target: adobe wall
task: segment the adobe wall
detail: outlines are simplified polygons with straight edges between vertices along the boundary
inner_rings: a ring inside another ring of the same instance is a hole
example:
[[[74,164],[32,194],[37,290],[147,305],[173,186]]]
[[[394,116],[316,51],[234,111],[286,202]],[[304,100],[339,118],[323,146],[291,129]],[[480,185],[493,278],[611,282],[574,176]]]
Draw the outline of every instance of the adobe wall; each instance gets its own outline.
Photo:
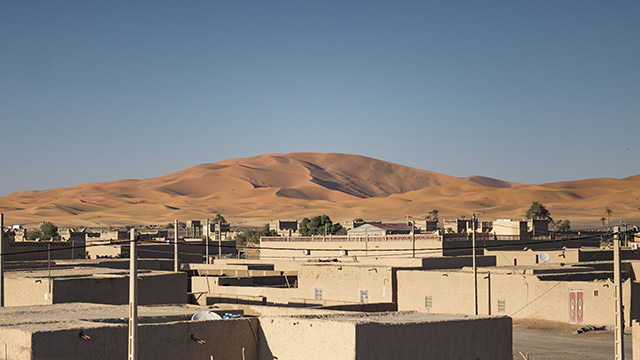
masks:
[[[216,277],[196,276],[191,278],[191,291],[194,293],[206,293],[223,298],[228,297],[232,299],[240,297],[266,297],[267,301],[273,303],[288,303],[290,299],[299,297],[299,288],[283,288],[260,286],[262,287],[252,286],[220,286]]]
[[[5,306],[39,305],[49,305],[53,303],[49,294],[49,286],[48,279],[44,278],[38,279],[9,275],[5,275]]]
[[[349,242],[295,241],[291,237],[292,241],[275,241],[261,242],[260,255],[260,259],[276,259],[285,257],[295,260],[306,260],[314,258],[353,258],[354,255],[359,259],[370,257],[375,258],[381,255],[387,256],[405,257],[410,258],[413,253],[413,241],[357,241]],[[427,241],[421,240],[415,242],[416,253],[418,257],[427,257],[442,256],[442,243],[440,240],[434,241]],[[303,255],[303,249],[310,249],[310,255]],[[347,250],[349,254],[345,256],[341,255],[341,250]],[[454,247],[457,242],[450,242],[447,246]],[[466,243],[460,246],[469,246]]]
[[[356,360],[392,359],[397,360],[430,359],[466,359],[489,360],[513,360],[512,347],[512,319],[506,316],[493,318],[472,318],[461,320],[449,320],[437,322],[390,324],[367,323],[356,325]]]
[[[536,276],[519,274],[514,271],[510,274],[488,273],[484,271],[478,271],[478,306],[480,315],[508,315],[514,318],[531,318],[569,323],[569,289],[583,290],[584,307],[583,323],[597,325],[613,325],[613,283],[607,280],[585,281],[565,281],[539,280]],[[440,314],[465,314],[470,315],[474,313],[473,276],[471,272],[459,271],[428,271],[398,270],[397,275],[398,282],[397,286],[398,306],[399,311],[413,310],[422,312]],[[631,309],[631,281],[627,280],[623,284],[623,304],[626,309]],[[631,311],[625,311],[625,321],[629,325]],[[427,307],[427,296],[431,296],[431,308]],[[504,312],[500,311],[500,302],[504,303]]]
[[[54,303],[80,302],[110,304],[127,304],[129,297],[129,281],[128,276],[121,274],[97,274],[93,276],[83,276],[53,277],[51,281],[52,295],[49,294],[49,279],[45,277],[33,277],[9,275],[5,277],[5,306],[38,305],[48,305]],[[140,305],[151,304],[180,304],[188,302],[186,273],[166,273],[140,274],[138,282],[138,301]]]
[[[306,299],[326,300],[357,303],[361,303],[361,291],[367,291],[369,296],[363,301],[367,303],[388,302],[393,302],[394,288],[395,288],[392,268],[387,266],[332,264],[304,264],[298,275],[298,297]],[[316,288],[321,292],[321,298],[316,298]]]
[[[258,348],[257,343],[258,321],[255,317],[228,320],[212,321],[188,321],[157,324],[140,324],[138,328],[138,358],[142,360],[170,359],[243,359],[243,348],[245,360],[258,360]],[[9,354],[9,359],[87,359],[99,360],[124,359],[128,356],[127,338],[128,328],[126,324],[120,324],[78,329],[54,329],[42,331],[33,331],[31,345]],[[191,335],[206,342],[202,345],[191,339]],[[80,330],[91,339],[85,340],[79,337]]]
[[[28,360],[32,359],[28,351],[31,347],[31,339],[30,332],[26,330],[7,328],[0,328],[0,358],[5,359]],[[5,344],[6,346],[6,358],[5,355]]]
[[[539,258],[540,251],[534,251],[530,249],[525,251],[512,251],[490,250],[485,250],[485,255],[491,255],[496,257],[496,266],[517,266],[542,264]],[[579,249],[569,249],[561,250],[545,250],[545,252],[549,254],[549,264],[570,263],[580,262]]]
[[[260,321],[259,342],[259,360],[297,360],[320,359],[355,359],[356,338],[354,324],[334,321],[320,321],[313,319],[282,317],[261,317]]]
[[[96,276],[92,278],[70,278],[54,279],[53,288],[53,303],[80,302],[112,304],[127,304],[129,299],[129,276],[107,276]],[[182,272],[178,273],[163,272],[152,274],[140,274],[137,282],[138,292],[138,301],[139,305],[154,304],[178,304],[187,302],[187,274]]]

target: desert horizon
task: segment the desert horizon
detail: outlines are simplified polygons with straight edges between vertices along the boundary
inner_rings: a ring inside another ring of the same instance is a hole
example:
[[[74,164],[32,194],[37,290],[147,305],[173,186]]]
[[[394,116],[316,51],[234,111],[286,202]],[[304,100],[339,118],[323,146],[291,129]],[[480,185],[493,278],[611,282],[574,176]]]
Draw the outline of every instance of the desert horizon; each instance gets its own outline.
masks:
[[[71,187],[36,191],[23,191],[0,197],[0,208],[9,224],[36,225],[45,220],[67,227],[74,226],[84,227],[163,224],[178,219],[185,220],[212,217],[219,213],[234,225],[259,226],[270,220],[283,219],[298,219],[324,214],[328,215],[335,221],[345,221],[360,218],[370,221],[401,221],[407,216],[424,218],[431,209],[439,209],[440,218],[470,217],[474,212],[481,219],[522,218],[533,201],[541,202],[548,208],[554,219],[570,219],[574,228],[599,228],[606,207],[612,210],[612,223],[638,221],[640,205],[640,174],[622,179],[600,178],[542,184],[523,184],[476,175],[461,178],[356,155],[329,153],[291,153],[287,154],[268,154],[245,158],[232,158],[215,163],[203,164],[154,178],[136,180],[130,179],[98,183],[86,183]]]

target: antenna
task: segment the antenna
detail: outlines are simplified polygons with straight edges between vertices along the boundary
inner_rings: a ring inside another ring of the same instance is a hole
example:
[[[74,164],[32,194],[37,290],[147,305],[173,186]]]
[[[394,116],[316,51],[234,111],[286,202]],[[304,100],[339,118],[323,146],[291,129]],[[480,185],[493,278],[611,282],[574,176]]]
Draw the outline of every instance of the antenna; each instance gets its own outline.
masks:
[[[192,321],[209,320],[221,320],[222,318],[221,316],[214,312],[208,311],[204,310],[206,311],[200,311],[193,315],[191,319]]]
[[[540,252],[538,256],[539,260],[545,263],[549,261],[550,257],[548,253],[543,251],[544,252]]]

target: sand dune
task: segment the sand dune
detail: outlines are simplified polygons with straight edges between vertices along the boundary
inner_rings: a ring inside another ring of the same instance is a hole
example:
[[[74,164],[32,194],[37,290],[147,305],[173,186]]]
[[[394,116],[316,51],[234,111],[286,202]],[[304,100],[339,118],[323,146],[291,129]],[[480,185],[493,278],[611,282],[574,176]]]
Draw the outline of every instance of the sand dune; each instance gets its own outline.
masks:
[[[479,176],[459,178],[355,155],[307,153],[269,154],[249,158],[229,159],[217,163],[200,165],[156,178],[82,184],[74,187],[14,193],[0,198],[0,210],[5,214],[8,224],[36,225],[45,219],[63,226],[90,226],[169,223],[175,218],[184,219],[212,217],[219,212],[236,224],[260,225],[271,219],[294,219],[324,213],[339,221],[357,218],[388,221],[402,220],[406,215],[424,217],[431,209],[438,209],[442,217],[470,216],[474,211],[482,218],[521,218],[534,200],[544,203],[555,218],[570,219],[578,225],[598,227],[606,206],[614,211],[612,220],[638,221],[640,206],[640,175],[622,179],[605,178],[534,185],[527,185]]]

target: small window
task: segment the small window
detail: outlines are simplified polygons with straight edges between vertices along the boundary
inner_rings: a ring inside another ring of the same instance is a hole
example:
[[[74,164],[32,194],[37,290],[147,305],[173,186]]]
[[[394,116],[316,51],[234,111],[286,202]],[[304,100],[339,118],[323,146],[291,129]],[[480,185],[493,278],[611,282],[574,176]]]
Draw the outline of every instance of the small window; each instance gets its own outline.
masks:
[[[369,297],[368,290],[360,290],[360,303],[369,303]]]
[[[323,294],[323,289],[321,288],[315,288],[315,300],[322,300]]]
[[[505,312],[505,300],[498,300],[498,312]]]
[[[432,297],[430,296],[426,296],[425,299],[425,307],[428,308],[432,308]]]
[[[517,260],[518,259],[514,258],[514,266],[517,266]]]
[[[594,290],[594,297],[597,297],[599,293],[598,290]]]

